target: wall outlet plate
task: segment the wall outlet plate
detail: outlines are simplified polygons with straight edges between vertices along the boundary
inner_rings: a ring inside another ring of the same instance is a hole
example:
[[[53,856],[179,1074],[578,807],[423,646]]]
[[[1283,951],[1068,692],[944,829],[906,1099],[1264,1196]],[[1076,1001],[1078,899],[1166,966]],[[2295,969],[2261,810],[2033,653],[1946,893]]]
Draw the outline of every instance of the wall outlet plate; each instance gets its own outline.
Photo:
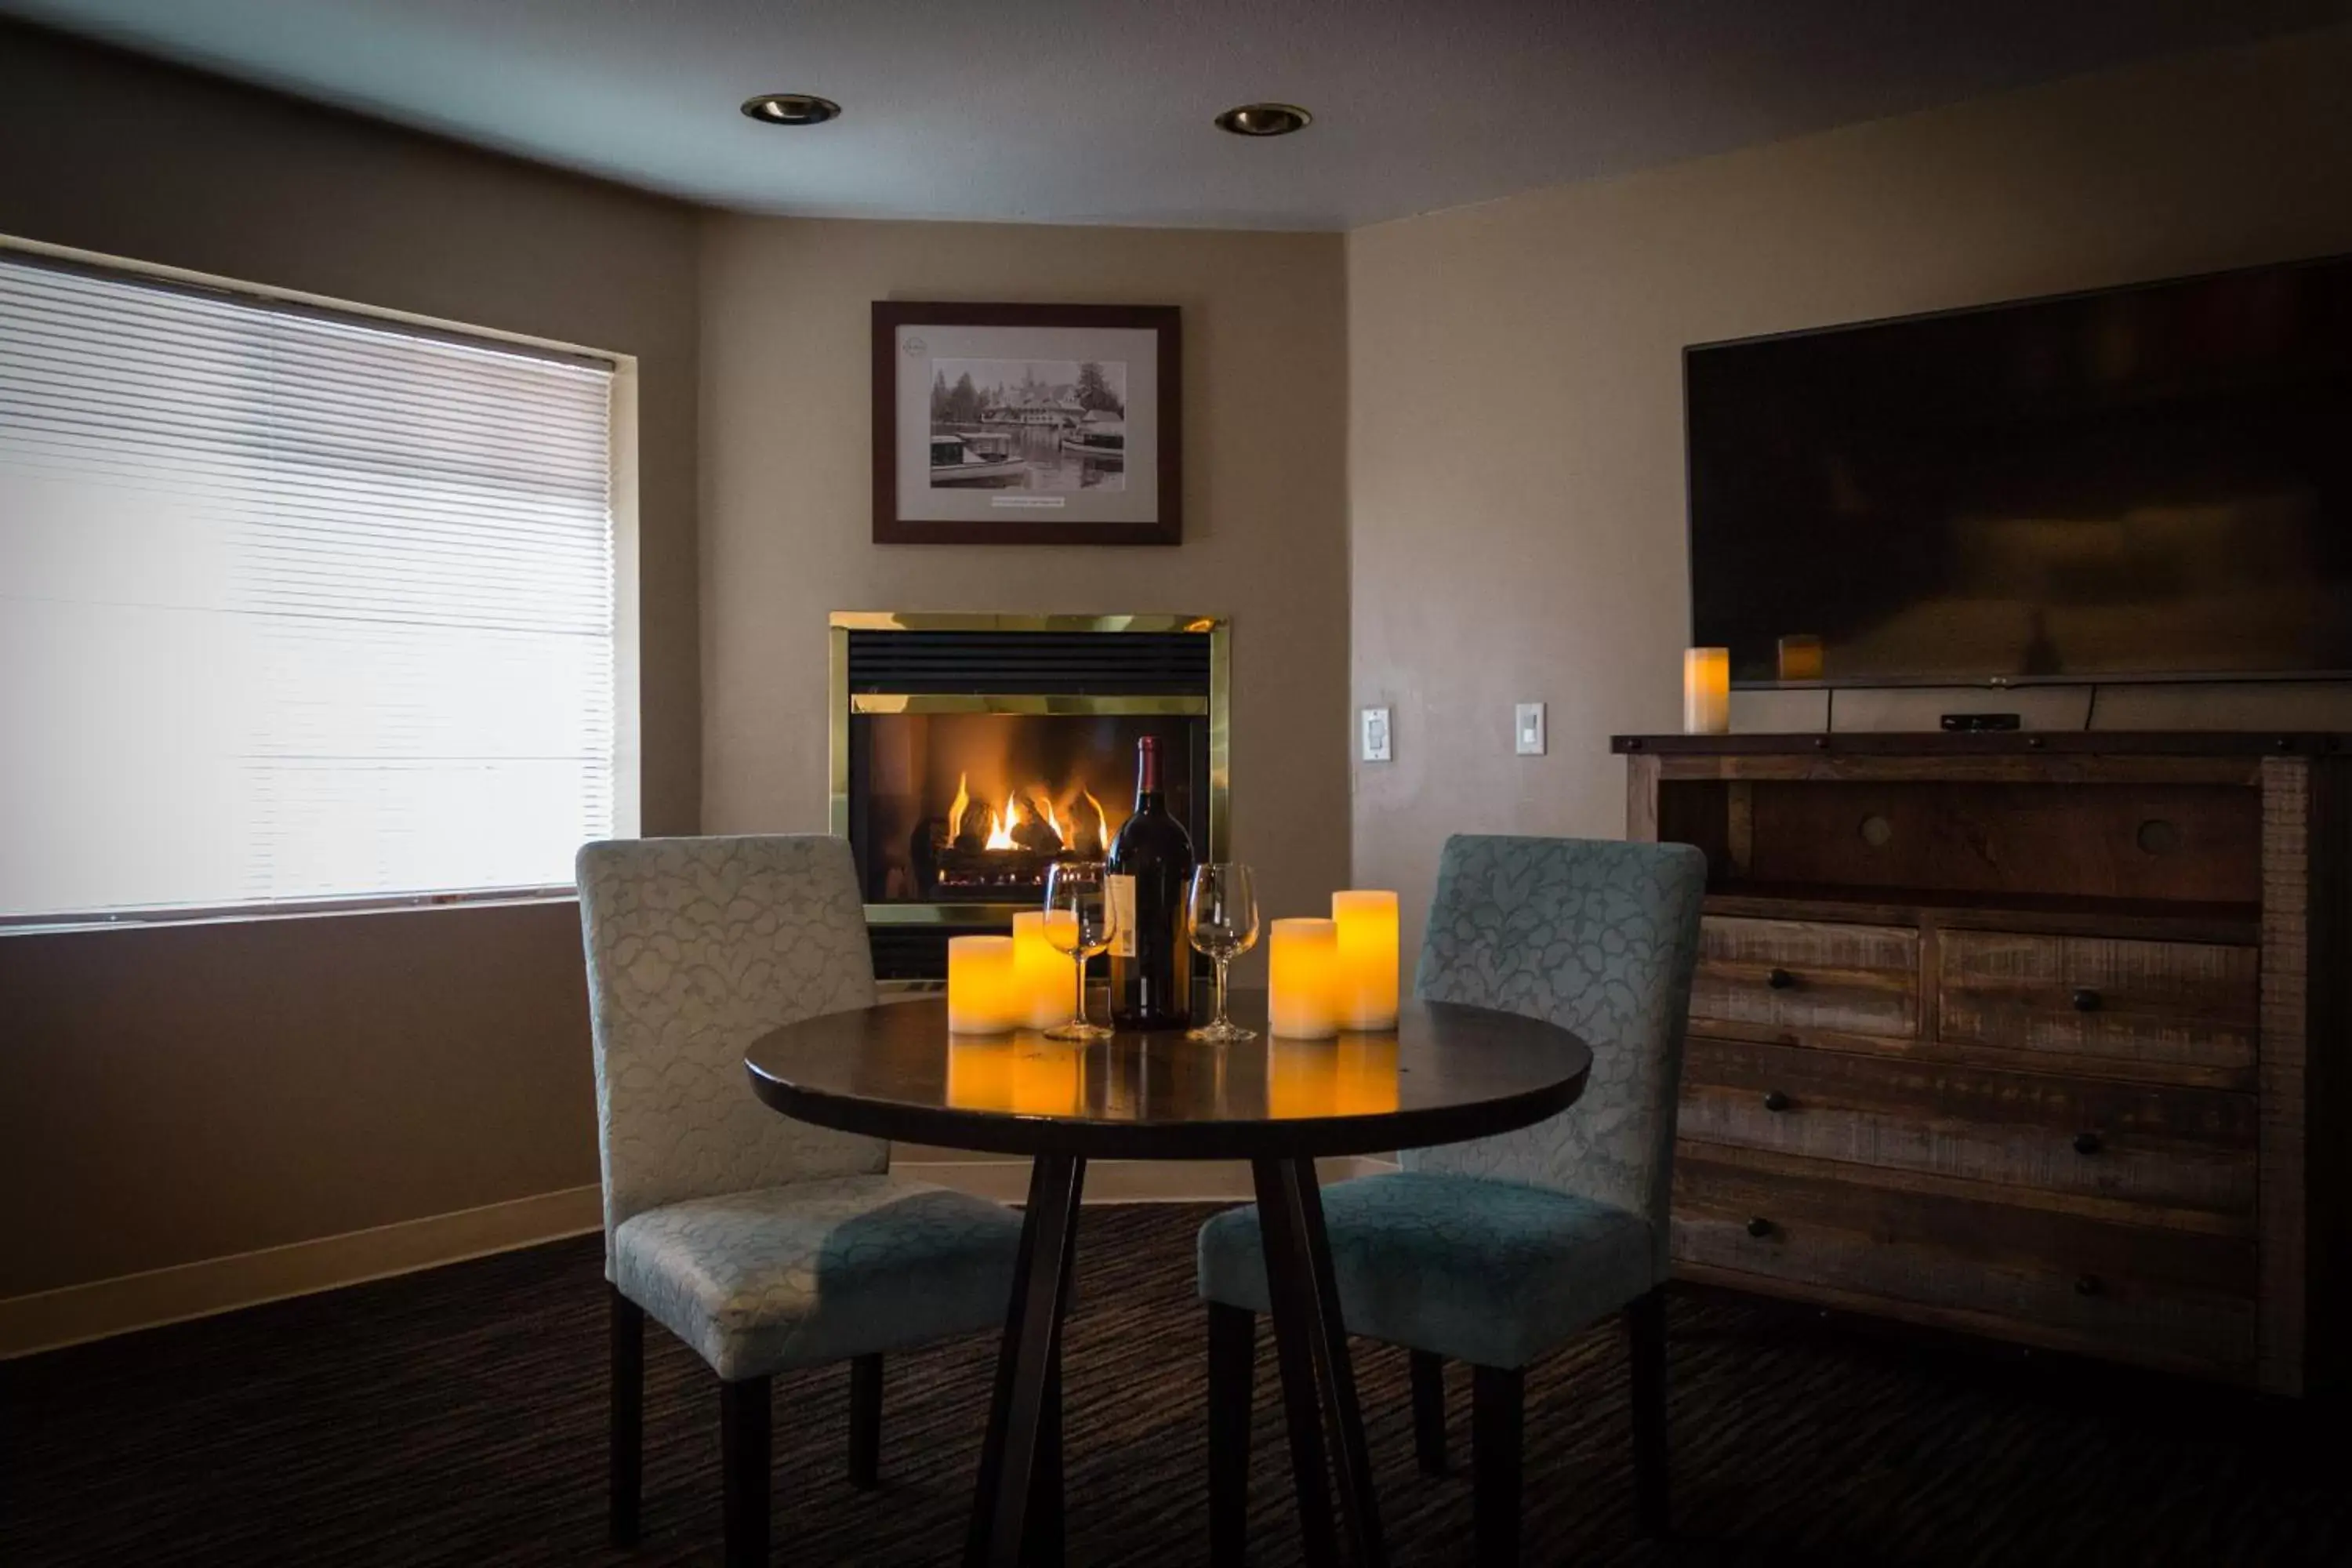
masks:
[[[1518,755],[1542,755],[1546,753],[1546,706],[1543,702],[1517,703],[1515,715],[1515,751]]]
[[[1386,706],[1361,709],[1360,719],[1360,755],[1363,762],[1389,762],[1391,758],[1391,710]]]

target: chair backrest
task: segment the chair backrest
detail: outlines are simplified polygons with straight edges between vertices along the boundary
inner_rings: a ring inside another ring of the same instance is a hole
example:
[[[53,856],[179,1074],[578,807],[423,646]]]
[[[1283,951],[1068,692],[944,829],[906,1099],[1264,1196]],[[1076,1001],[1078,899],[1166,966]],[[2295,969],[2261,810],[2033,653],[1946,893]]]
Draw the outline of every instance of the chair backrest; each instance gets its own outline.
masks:
[[[852,857],[845,840],[815,835],[667,838],[589,843],[576,859],[591,1002],[608,1263],[613,1231],[635,1214],[671,1203],[814,1177],[887,1171],[887,1143],[797,1123],[764,1107],[751,1090],[742,1058],[763,1032],[806,1017],[871,1005],[875,995],[870,950]]]
[[[1407,1169],[1474,1174],[1584,1195],[1637,1213],[1650,1223],[1661,1277],[1665,1265],[1671,1163],[1682,1047],[1706,878],[1706,858],[1691,847],[1524,837],[1456,836],[1444,847],[1417,976],[1416,991],[1423,999],[1474,1005],[1539,1018],[1574,1030],[1591,1047],[1593,1064],[1585,1094],[1562,1114],[1517,1132],[1401,1155]]]

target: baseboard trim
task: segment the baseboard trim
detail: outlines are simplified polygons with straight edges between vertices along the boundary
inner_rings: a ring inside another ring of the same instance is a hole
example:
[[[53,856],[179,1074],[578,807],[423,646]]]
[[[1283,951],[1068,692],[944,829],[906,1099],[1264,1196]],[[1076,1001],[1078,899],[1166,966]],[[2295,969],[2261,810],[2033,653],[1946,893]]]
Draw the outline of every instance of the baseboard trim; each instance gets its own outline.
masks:
[[[0,1300],[0,1361],[594,1232],[602,1224],[601,1189],[587,1185],[466,1210]],[[1113,1161],[1090,1163],[1084,1201],[1090,1204],[1248,1202],[1254,1195],[1248,1163]],[[1030,1164],[1025,1159],[986,1159],[894,1161],[897,1173],[1000,1202],[1017,1205],[1026,1198]],[[1362,1156],[1318,1161],[1318,1178],[1325,1184],[1395,1168],[1390,1162]]]
[[[1185,1203],[1246,1203],[1255,1197],[1249,1165],[1245,1161],[1147,1161],[1107,1160],[1089,1162],[1085,1174],[1085,1204]],[[1016,1204],[1025,1201],[1031,1164],[1024,1159],[960,1159],[930,1161],[893,1160],[893,1172],[1000,1202]],[[1365,1157],[1341,1157],[1317,1161],[1318,1181],[1324,1184],[1396,1169],[1391,1162]]]
[[[588,1185],[391,1225],[0,1300],[0,1361],[16,1357],[593,1232],[602,1226],[601,1188]]]

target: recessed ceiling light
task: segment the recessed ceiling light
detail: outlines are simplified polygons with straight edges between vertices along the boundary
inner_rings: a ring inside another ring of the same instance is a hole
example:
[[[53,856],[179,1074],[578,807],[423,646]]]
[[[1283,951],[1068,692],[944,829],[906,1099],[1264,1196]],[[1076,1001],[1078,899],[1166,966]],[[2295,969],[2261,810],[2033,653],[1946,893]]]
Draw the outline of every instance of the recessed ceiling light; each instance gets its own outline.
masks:
[[[762,123],[793,126],[805,126],[821,124],[837,118],[841,112],[840,105],[831,100],[811,93],[776,92],[755,96],[741,104],[741,113]]]
[[[1236,135],[1256,138],[1278,136],[1296,132],[1311,123],[1311,114],[1297,106],[1279,103],[1253,103],[1231,109],[1217,116],[1214,122],[1218,128]]]

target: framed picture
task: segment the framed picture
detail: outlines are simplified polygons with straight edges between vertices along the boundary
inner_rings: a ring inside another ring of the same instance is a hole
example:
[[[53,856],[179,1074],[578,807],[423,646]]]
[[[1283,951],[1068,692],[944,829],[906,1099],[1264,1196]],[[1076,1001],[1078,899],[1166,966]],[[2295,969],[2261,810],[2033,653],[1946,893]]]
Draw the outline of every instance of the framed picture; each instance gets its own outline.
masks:
[[[1177,307],[940,303],[887,300],[873,305],[873,539],[877,543],[1176,544],[1181,540],[1181,331]]]

